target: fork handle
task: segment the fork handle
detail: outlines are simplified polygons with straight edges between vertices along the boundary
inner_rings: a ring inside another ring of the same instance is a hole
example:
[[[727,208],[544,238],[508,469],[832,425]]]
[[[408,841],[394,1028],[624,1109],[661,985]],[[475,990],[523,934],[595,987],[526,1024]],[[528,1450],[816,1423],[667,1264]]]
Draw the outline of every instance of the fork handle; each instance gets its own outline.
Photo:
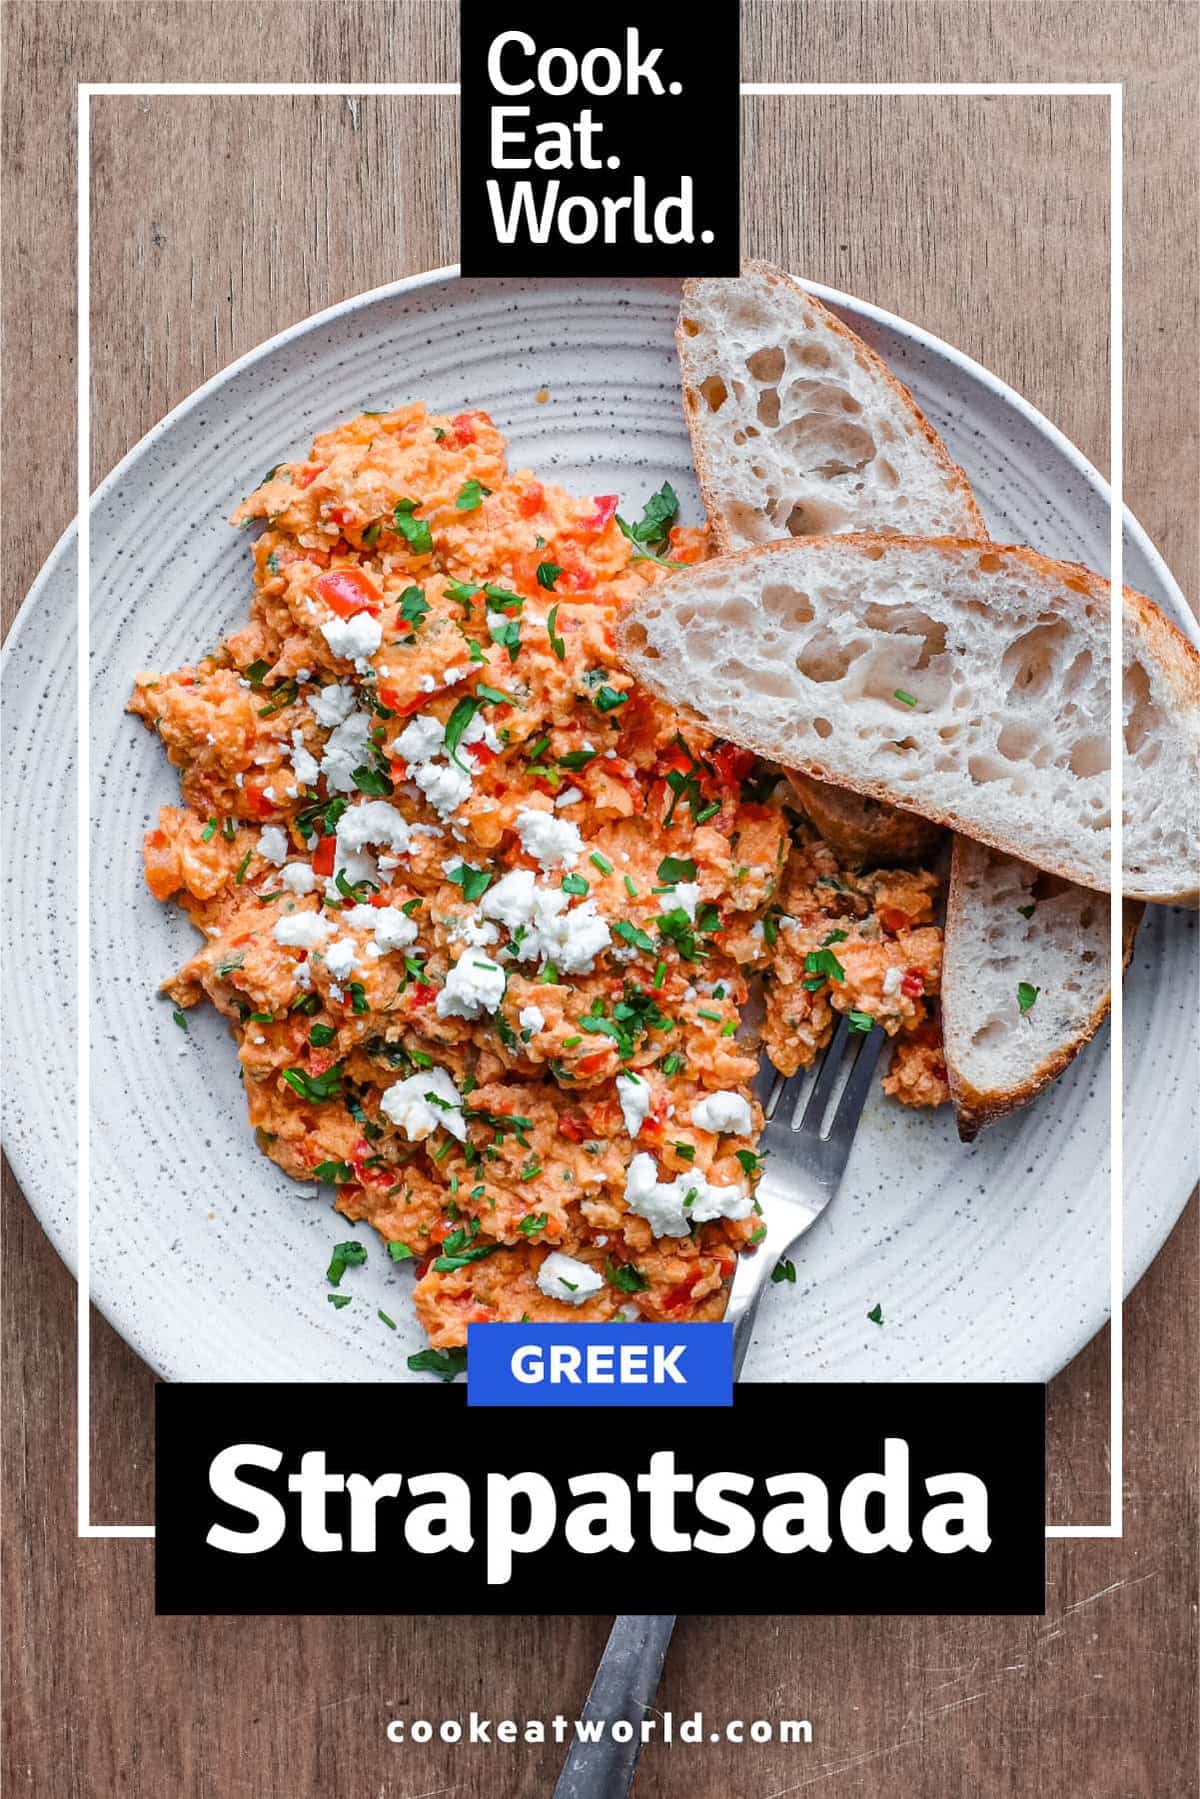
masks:
[[[725,1314],[726,1321],[732,1324],[732,1364],[734,1381],[739,1379],[751,1343],[756,1315],[776,1257],[768,1251],[767,1239],[763,1239],[755,1256],[739,1258]]]
[[[603,1720],[606,1727],[601,1739],[587,1744],[576,1740],[568,1751],[552,1799],[628,1799],[642,1747],[641,1726],[659,1685],[666,1652],[675,1624],[675,1615],[620,1615],[616,1617],[581,1716],[586,1720]],[[610,1725],[617,1719],[628,1719],[635,1727],[629,1743],[613,1742]]]

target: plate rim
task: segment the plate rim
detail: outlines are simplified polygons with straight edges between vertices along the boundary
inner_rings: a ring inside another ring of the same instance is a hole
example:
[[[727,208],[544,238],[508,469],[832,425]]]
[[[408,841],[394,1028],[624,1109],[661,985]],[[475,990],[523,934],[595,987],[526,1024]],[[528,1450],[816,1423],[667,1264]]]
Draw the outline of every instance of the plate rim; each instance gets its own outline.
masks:
[[[298,339],[363,309],[431,287],[465,279],[457,263],[410,274],[346,298],[291,323],[232,360],[183,397],[132,445],[91,493],[89,505],[95,515],[133,467],[167,431],[239,374]],[[899,335],[934,357],[945,361],[1010,407],[1065,458],[1087,484],[1112,507],[1111,484],[1066,434],[1005,380],[943,338],[889,310],[838,289],[796,276],[803,289],[825,304]],[[1128,505],[1122,504],[1123,528],[1160,584],[1170,617],[1196,647],[1200,648],[1200,623],[1161,553]],[[79,535],[76,513],[52,546],[19,606],[0,649],[0,681],[5,676],[44,590],[57,576]],[[17,1137],[5,1129],[2,1145],[26,1203],[74,1279],[78,1279],[77,1232],[57,1232],[48,1221],[49,1208],[37,1204],[37,1168]],[[1194,1182],[1185,1169],[1178,1199],[1167,1205],[1168,1222],[1143,1253],[1125,1259],[1121,1292],[1126,1300],[1161,1251],[1186,1206]],[[125,1341],[129,1341],[102,1299],[93,1290],[90,1301]],[[1091,1340],[1092,1336],[1077,1345],[1055,1372],[1061,1372]],[[161,1371],[147,1353],[133,1349],[159,1377]],[[556,280],[570,286],[565,278],[520,277],[520,283]],[[1107,1293],[1099,1331],[1110,1317]],[[509,284],[502,277],[492,284],[499,288]]]

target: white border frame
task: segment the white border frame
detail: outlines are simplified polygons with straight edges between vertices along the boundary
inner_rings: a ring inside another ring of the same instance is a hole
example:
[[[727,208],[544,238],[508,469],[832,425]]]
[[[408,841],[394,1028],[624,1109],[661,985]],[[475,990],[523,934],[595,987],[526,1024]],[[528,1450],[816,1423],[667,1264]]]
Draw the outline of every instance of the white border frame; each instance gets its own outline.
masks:
[[[90,1417],[90,965],[90,132],[92,97],[457,97],[460,83],[131,83],[77,83],[77,713],[77,837],[80,847],[77,893],[77,1254],[77,1534],[79,1538],[153,1538],[154,1525],[104,1525],[91,1522]],[[1115,594],[1123,588],[1123,85],[1119,83],[742,83],[741,97],[1107,97],[1109,103],[1110,229],[1110,584]],[[1123,998],[1120,980],[1111,983],[1110,1122],[1110,1506],[1107,1524],[1046,1526],[1046,1538],[1122,1538],[1123,1530]],[[1110,710],[1111,815],[1110,877],[1111,881],[1110,957],[1113,970],[1122,967],[1123,717],[1119,674]],[[1110,610],[1110,659],[1113,670],[1122,669],[1122,610],[1115,603]]]

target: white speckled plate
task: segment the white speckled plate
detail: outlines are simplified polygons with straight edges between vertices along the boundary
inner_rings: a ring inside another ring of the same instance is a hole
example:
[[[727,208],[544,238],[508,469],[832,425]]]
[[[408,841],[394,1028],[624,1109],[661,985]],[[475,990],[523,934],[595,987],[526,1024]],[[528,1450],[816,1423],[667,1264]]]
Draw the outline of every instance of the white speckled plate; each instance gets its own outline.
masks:
[[[198,1011],[185,1038],[155,990],[195,941],[185,918],[151,900],[140,875],[141,834],[178,785],[157,742],[122,711],[135,670],[190,661],[244,619],[250,592],[249,544],[224,522],[268,466],[304,451],[314,433],[357,411],[420,397],[442,410],[485,407],[511,439],[511,458],[586,492],[619,491],[634,510],[667,477],[682,495],[684,518],[700,517],[671,344],[677,291],[668,283],[469,283],[444,270],[366,295],[287,331],[203,387],[131,451],[93,500],[91,741],[93,911],[92,1292],[106,1316],[155,1368],[171,1379],[404,1379],[406,1354],[420,1342],[407,1296],[412,1275],[387,1263],[365,1225],[370,1261],[352,1277],[356,1304],[339,1313],[325,1303],[327,1252],[350,1228],[258,1154],[246,1123],[232,1044],[214,1012]],[[1046,1378],[1062,1366],[1106,1319],[1108,1259],[1108,1054],[1103,1036],[1037,1105],[962,1148],[949,1112],[917,1116],[874,1096],[837,1202],[801,1247],[797,1284],[769,1291],[749,1372],[756,1378]],[[75,1262],[74,738],[74,533],[53,550],[7,645],[5,735],[8,1016],[7,1147],[31,1204],[67,1262]],[[970,475],[993,535],[1106,567],[1109,501],[1103,480],[1043,418],[977,365],[905,323],[849,298],[817,289],[907,381]],[[1156,1253],[1196,1177],[1187,1119],[1189,1071],[1195,1066],[1195,916],[1151,908],[1127,984],[1126,1244],[1130,1285]],[[1194,631],[1178,589],[1132,517],[1126,527],[1126,577]],[[865,1315],[880,1300],[887,1324],[880,1330]],[[399,1323],[393,1334],[376,1318],[378,1305]]]

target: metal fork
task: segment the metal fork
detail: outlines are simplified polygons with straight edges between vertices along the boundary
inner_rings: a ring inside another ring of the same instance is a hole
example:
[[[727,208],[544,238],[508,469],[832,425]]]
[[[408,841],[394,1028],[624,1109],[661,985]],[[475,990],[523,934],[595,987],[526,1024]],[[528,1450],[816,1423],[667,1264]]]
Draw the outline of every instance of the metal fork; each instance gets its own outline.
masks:
[[[750,1344],[757,1310],[772,1271],[825,1211],[840,1184],[886,1033],[878,1027],[858,1033],[842,1017],[821,1060],[787,1080],[764,1060],[754,1086],[766,1119],[759,1146],[767,1153],[756,1194],[765,1232],[754,1255],[739,1257],[725,1316],[733,1327],[733,1372],[739,1378]],[[641,1749],[640,1725],[655,1697],[675,1618],[618,1615],[597,1669],[584,1712],[586,1718],[628,1719],[635,1725],[631,1742],[614,1744],[607,1729],[601,1741],[571,1745],[554,1791],[554,1799],[628,1799]]]

